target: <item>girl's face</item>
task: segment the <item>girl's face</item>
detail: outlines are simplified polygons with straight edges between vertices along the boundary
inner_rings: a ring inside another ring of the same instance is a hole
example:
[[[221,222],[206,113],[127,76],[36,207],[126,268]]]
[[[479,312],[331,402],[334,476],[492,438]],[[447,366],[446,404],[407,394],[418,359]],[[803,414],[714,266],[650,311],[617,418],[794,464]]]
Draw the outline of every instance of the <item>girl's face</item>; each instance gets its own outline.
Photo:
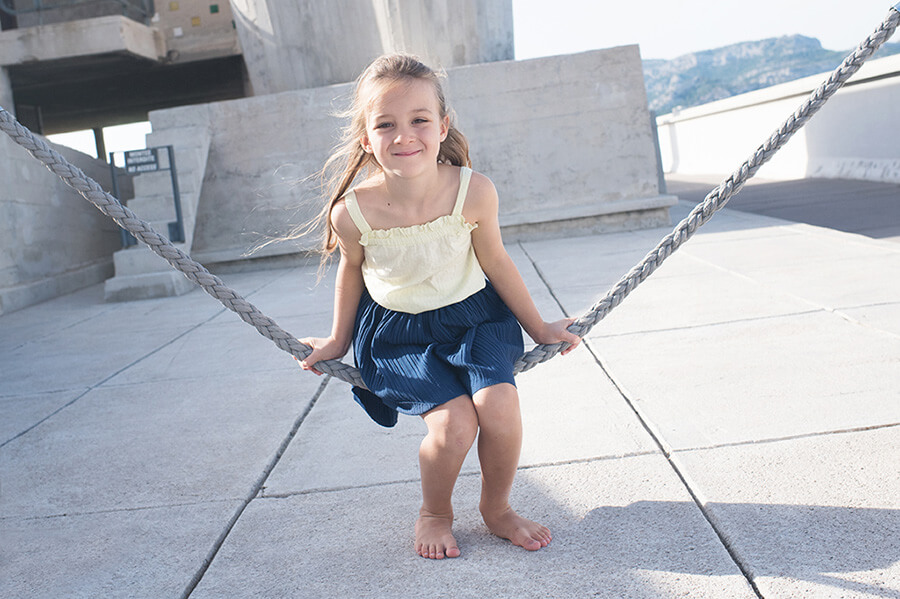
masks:
[[[414,79],[392,84],[380,90],[368,106],[365,133],[360,142],[364,150],[374,156],[385,173],[405,177],[415,177],[436,165],[441,143],[446,137],[449,127],[449,116],[441,118],[439,102],[433,84],[426,80]]]

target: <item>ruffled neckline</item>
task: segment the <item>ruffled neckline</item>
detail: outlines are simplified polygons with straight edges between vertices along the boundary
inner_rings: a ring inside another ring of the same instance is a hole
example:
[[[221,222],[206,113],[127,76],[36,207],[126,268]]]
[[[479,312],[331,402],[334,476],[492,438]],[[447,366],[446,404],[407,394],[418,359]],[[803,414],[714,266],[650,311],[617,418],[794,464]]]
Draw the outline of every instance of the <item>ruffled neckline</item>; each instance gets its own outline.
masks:
[[[437,238],[455,234],[468,234],[477,227],[477,224],[469,224],[462,214],[447,214],[426,223],[386,229],[373,229],[361,234],[360,245],[367,245],[370,241],[403,243],[405,241],[417,240],[423,238]]]

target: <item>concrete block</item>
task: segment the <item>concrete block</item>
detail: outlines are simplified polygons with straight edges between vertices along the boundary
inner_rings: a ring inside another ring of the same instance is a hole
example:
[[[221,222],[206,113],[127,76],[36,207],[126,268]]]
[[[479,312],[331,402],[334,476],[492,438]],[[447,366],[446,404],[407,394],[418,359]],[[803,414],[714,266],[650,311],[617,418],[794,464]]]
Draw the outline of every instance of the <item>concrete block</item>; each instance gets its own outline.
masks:
[[[40,60],[55,60],[113,53],[122,53],[140,59],[155,61],[160,58],[153,28],[120,15],[42,25],[37,33],[30,27],[5,31],[0,34],[0,63],[5,66]]]
[[[147,147],[173,145],[176,153],[176,160],[180,159],[178,153],[186,150],[203,148],[209,145],[210,133],[209,128],[202,121],[198,123],[193,123],[189,126],[166,127],[156,128],[147,135]]]
[[[890,597],[900,595],[900,500],[900,480],[897,476],[897,449],[900,444],[900,430],[895,426],[883,429],[811,436],[770,443],[722,447],[677,453],[676,458],[699,489],[708,512],[765,597],[789,597],[810,596],[828,598]]]
[[[145,196],[137,197],[128,201],[127,206],[141,219],[147,221],[163,221],[167,222],[175,220],[175,211],[173,194],[163,195]],[[197,193],[180,193],[182,205],[182,215],[184,220],[193,222],[196,215]]]
[[[166,297],[187,293],[197,286],[186,278],[179,272],[172,270],[141,274],[117,276],[105,282],[105,299],[110,302],[121,301],[130,301],[153,298]]]
[[[669,597],[676,596],[753,598],[754,594],[662,457],[655,455],[520,470],[511,499],[518,512],[547,524],[555,536],[549,547],[530,554],[490,534],[477,513],[480,482],[477,476],[462,475],[455,490],[455,533],[463,555],[437,564],[419,557],[413,551],[413,525],[420,503],[419,483],[414,481],[253,500],[191,597],[254,597],[262,587],[270,598],[296,597],[299,590],[308,597],[398,597],[451,595],[463,598],[498,597]],[[381,439],[369,437],[356,442],[374,451]],[[332,464],[347,459],[331,455]]]
[[[522,61],[473,65],[448,69],[447,92],[462,131],[468,136],[475,168],[492,178],[500,195],[500,218],[508,241],[545,236],[565,236],[667,225],[667,211],[675,198],[660,192],[654,143],[636,45],[575,55]],[[257,242],[280,237],[315,218],[323,203],[313,177],[327,158],[342,123],[332,116],[336,100],[348,96],[352,86],[344,84],[209,104],[206,112],[154,112],[152,118],[188,126],[194,116],[198,123],[213,122],[208,171],[198,209],[194,248],[205,255],[225,255],[234,260]],[[310,235],[295,244],[284,244],[282,252],[312,249],[317,242]],[[555,81],[537,92],[532,81]],[[552,136],[525,133],[553,129]]]
[[[154,196],[159,195],[173,197],[173,189],[171,177],[168,171],[160,171],[151,173],[145,173],[135,177],[134,182],[135,197]],[[179,194],[199,194],[202,181],[202,175],[196,176],[193,171],[181,172],[179,169],[178,176]]]
[[[118,277],[128,276],[169,271],[183,277],[184,275],[175,269],[163,258],[151,251],[148,246],[141,244],[118,251],[114,256],[115,269]],[[168,227],[153,226],[155,230],[160,231]],[[174,244],[182,249],[184,244]],[[168,225],[164,221],[160,224]]]

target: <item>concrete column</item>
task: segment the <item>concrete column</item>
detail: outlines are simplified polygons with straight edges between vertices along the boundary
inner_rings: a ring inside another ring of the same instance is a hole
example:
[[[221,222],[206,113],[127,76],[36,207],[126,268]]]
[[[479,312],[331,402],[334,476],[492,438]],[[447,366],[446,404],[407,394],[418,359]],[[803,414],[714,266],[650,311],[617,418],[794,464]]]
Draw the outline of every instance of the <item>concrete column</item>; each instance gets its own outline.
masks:
[[[436,0],[425,2],[418,0],[374,0],[379,19],[378,23],[385,51],[404,51],[419,55],[428,65],[445,68],[514,59],[513,17],[511,0]]]
[[[353,0],[308,0],[301,2],[283,2],[279,0],[231,0],[253,95],[324,86],[353,80],[372,59],[384,52],[404,50],[420,55],[429,64],[444,68],[514,58],[511,0],[375,0],[368,2]]]
[[[15,109],[11,83],[6,68],[0,66],[0,104],[3,108],[14,116],[15,116]]]
[[[371,59],[381,53],[381,42],[375,22],[373,3],[354,0],[309,0],[301,2],[284,2],[280,0],[232,0],[232,6],[253,95],[261,95],[291,90],[317,87],[352,80]]]

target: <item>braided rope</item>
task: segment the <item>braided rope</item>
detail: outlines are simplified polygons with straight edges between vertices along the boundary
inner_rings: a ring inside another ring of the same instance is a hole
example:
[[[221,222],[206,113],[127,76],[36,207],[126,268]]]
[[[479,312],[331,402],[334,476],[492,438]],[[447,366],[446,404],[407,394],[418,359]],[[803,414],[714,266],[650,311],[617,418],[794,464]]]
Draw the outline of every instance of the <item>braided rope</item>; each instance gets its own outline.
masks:
[[[636,287],[659,267],[665,259],[686,241],[740,190],[744,184],[832,96],[893,33],[900,21],[900,7],[892,8],[880,27],[851,53],[822,85],[814,91],[803,105],[727,179],[707,195],[703,202],[697,205],[685,219],[615,285],[606,295],[569,327],[570,331],[583,337]],[[9,112],[0,107],[0,128],[104,214],[128,231],[185,276],[283,350],[300,359],[306,358],[311,352],[310,348],[285,331],[252,304],[150,226],[79,169],[71,164],[45,142],[19,123]],[[515,364],[515,373],[523,372],[551,358],[565,348],[566,344],[538,345]],[[365,387],[358,370],[338,360],[319,361],[317,368],[355,386]]]
[[[740,167],[714,189],[652,250],[634,267],[627,273],[599,300],[567,329],[583,338],[595,324],[601,320],[651,274],[675,251],[718,211],[725,206],[732,196],[739,192],[747,180],[781,148],[863,64],[893,33],[900,21],[900,2],[889,13],[879,28],[856,48],[806,100]],[[550,345],[540,345],[523,356],[516,364],[516,373],[525,371],[549,359],[569,345],[564,343]]]
[[[99,184],[70,163],[44,141],[19,123],[8,111],[0,108],[0,128],[46,166],[68,185],[75,189],[103,213],[144,243],[154,252],[230,310],[238,314],[241,319],[255,327],[263,336],[271,340],[281,349],[301,359],[307,357],[312,351],[310,347],[301,343],[239,294],[177,247],[167,238],[154,230],[149,223],[141,219],[109,193],[105,192]],[[320,370],[355,385],[364,386],[357,369],[336,360],[322,361],[317,366]]]

